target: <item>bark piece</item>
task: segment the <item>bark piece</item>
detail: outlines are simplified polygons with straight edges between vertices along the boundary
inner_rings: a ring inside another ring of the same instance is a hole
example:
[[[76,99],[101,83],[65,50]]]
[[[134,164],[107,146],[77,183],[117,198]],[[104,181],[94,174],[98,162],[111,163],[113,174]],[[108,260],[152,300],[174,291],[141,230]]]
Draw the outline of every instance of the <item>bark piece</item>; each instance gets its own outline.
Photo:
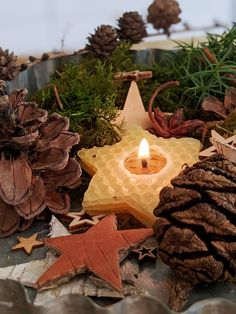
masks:
[[[216,97],[212,96],[208,96],[206,97],[205,97],[201,106],[202,110],[202,114],[205,116],[212,116],[212,115],[216,118],[221,119],[225,119],[227,115],[227,111],[225,107],[224,108],[224,103],[219,100]]]

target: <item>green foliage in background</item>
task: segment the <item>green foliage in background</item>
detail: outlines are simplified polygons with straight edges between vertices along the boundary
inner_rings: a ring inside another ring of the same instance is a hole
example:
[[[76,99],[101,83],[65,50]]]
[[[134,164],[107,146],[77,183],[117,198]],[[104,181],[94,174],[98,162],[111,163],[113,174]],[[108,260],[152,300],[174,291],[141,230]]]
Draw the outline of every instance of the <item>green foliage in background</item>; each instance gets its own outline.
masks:
[[[200,106],[205,96],[212,95],[222,99],[226,88],[235,85],[236,71],[236,25],[222,35],[208,34],[206,42],[200,44],[196,47],[190,44],[177,43],[178,47],[175,51],[165,52],[160,60],[148,65],[135,63],[129,44],[123,43],[116,49],[110,58],[101,61],[93,55],[88,54],[78,65],[66,65],[62,71],[55,73],[49,86],[36,95],[37,101],[50,111],[57,111],[69,117],[71,122],[71,128],[81,134],[81,146],[88,147],[114,143],[120,139],[119,133],[122,129],[122,125],[117,125],[114,121],[118,113],[118,109],[123,107],[130,82],[114,80],[113,76],[117,72],[139,70],[152,70],[154,78],[139,81],[138,84],[144,104],[147,108],[148,102],[152,93],[158,85],[173,80],[180,80],[180,86],[166,91],[157,97],[154,105],[159,107],[163,111],[173,112],[180,107],[184,108],[185,113],[188,118],[193,118],[199,115]],[[60,110],[55,104],[55,99],[53,91],[53,86],[57,87],[64,109]],[[210,57],[206,52],[210,52]]]

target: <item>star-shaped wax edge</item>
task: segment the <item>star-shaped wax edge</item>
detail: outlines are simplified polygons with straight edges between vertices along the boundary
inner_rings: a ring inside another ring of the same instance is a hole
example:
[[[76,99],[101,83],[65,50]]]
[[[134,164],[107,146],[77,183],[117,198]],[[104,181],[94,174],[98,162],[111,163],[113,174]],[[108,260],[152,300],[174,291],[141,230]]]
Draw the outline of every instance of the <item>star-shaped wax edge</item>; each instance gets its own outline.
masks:
[[[109,213],[119,211],[125,211],[130,213],[147,226],[151,226],[155,220],[153,213],[153,209],[157,206],[159,199],[159,192],[165,186],[170,185],[170,179],[178,175],[182,168],[183,164],[193,165],[198,159],[198,155],[200,148],[200,141],[192,138],[171,139],[158,138],[141,128],[136,126],[129,130],[124,136],[120,142],[110,146],[99,147],[94,147],[90,149],[83,149],[78,152],[81,162],[83,168],[90,173],[93,177],[85,194],[82,205],[90,215],[94,215],[104,213]],[[150,148],[155,147],[159,153],[167,159],[167,164],[159,173],[154,175],[140,176],[134,175],[124,168],[123,161],[130,154],[138,149],[140,142],[144,137],[149,141]],[[175,148],[172,149],[172,145],[184,148],[181,156],[175,155]],[[146,192],[150,196],[143,199],[144,188],[146,188]],[[128,188],[133,185],[135,181],[134,193]]]

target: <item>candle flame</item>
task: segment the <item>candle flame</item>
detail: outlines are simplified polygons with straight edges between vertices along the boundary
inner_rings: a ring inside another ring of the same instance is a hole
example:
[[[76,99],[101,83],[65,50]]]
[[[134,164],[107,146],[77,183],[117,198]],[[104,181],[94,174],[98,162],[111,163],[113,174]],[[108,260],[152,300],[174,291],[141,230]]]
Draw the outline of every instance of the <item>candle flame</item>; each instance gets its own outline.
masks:
[[[144,137],[141,142],[140,142],[138,154],[138,157],[150,157],[149,145],[146,139]]]

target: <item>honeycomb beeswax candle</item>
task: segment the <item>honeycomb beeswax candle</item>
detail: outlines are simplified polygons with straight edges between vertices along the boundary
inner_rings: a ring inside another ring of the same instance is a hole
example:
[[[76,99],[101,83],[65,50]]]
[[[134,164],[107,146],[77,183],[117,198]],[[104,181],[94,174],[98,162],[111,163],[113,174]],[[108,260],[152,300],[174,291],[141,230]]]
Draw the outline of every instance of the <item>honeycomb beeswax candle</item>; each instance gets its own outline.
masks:
[[[151,134],[140,127],[136,127],[130,128],[120,142],[110,146],[98,147],[94,147],[90,149],[83,149],[78,152],[82,166],[90,175],[93,175],[88,188],[85,193],[82,205],[90,215],[115,212],[128,212],[148,226],[151,226],[155,220],[153,213],[153,209],[157,206],[159,199],[159,193],[163,187],[170,185],[170,180],[180,172],[184,164],[190,166],[198,160],[198,155],[200,148],[200,142],[194,138],[169,139],[159,138]],[[138,153],[140,143],[143,138],[147,139],[150,149],[150,156],[157,156],[161,164],[160,170],[153,173],[141,174],[133,173],[126,164],[127,159],[132,158],[132,153],[134,156]]]

